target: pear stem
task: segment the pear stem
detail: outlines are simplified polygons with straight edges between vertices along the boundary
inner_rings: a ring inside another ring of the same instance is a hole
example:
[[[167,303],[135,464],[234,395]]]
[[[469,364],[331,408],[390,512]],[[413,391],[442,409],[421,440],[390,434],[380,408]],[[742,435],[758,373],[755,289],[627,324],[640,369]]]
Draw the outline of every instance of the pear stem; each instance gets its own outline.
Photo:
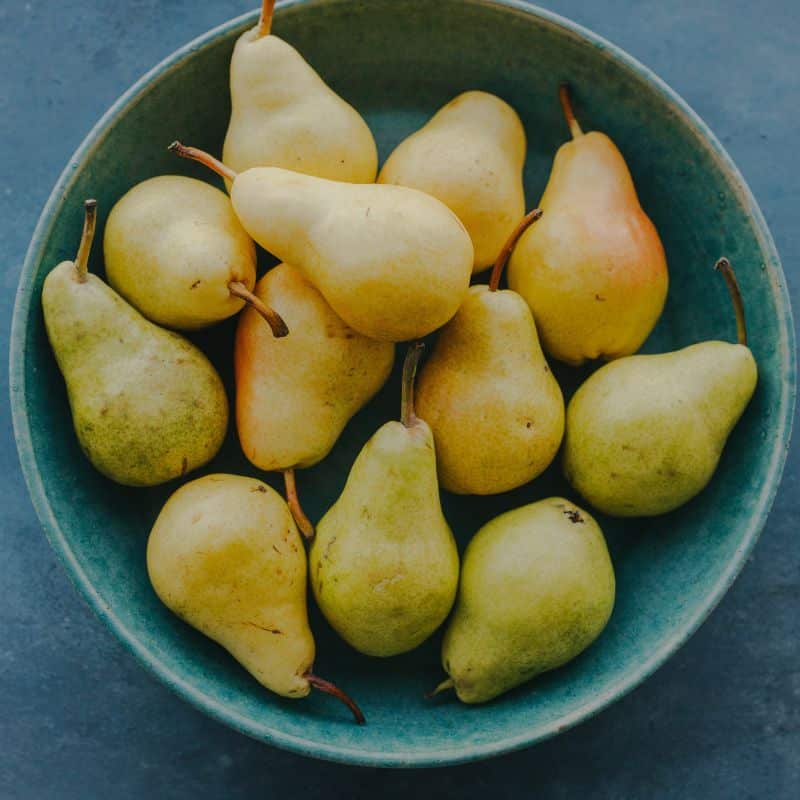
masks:
[[[571,100],[569,83],[565,82],[561,82],[559,86],[559,97],[565,119],[567,123],[573,139],[580,137],[583,132],[574,114]]]
[[[442,692],[454,689],[455,684],[453,678],[448,678],[440,683],[435,689],[425,695],[426,700],[430,700]]]
[[[740,345],[747,346],[747,335],[744,305],[739,285],[730,261],[726,258],[722,257],[715,263],[715,270],[721,272],[725,280],[733,303],[736,321],[737,331],[737,340]]]
[[[287,504],[298,528],[304,537],[308,540],[312,539],[316,533],[313,525],[304,512],[300,503],[297,491],[294,468],[283,470]]]
[[[172,152],[183,158],[197,161],[210,169],[225,179],[233,182],[237,176],[236,172],[208,153],[198,148],[187,146],[176,140],[169,145],[167,149]]]
[[[263,0],[259,19],[256,31],[256,38],[259,39],[270,35],[271,31],[276,0]]]
[[[535,208],[524,217],[512,232],[499,254],[494,264],[488,286],[490,291],[497,291],[503,271],[518,241],[524,232],[535,222],[542,217],[543,212],[540,208]]]
[[[414,406],[414,385],[416,373],[420,358],[425,346],[423,341],[417,341],[410,346],[406,354],[403,367],[401,389],[401,422],[407,428],[412,427],[417,419]]]
[[[273,309],[262,301],[259,297],[249,290],[245,284],[239,281],[232,281],[227,285],[231,294],[243,300],[248,304],[264,318],[269,325],[275,338],[281,338],[286,336],[289,332],[288,326],[279,314]]]
[[[356,723],[360,725],[365,724],[365,718],[359,707],[353,699],[342,690],[332,683],[308,671],[304,676],[311,686],[338,699],[346,705],[352,713]]]
[[[87,199],[84,204],[84,221],[82,233],[77,254],[74,261],[74,264],[77,280],[80,284],[86,282],[88,274],[88,261],[94,237],[96,227],[97,207],[97,201],[94,199]]]

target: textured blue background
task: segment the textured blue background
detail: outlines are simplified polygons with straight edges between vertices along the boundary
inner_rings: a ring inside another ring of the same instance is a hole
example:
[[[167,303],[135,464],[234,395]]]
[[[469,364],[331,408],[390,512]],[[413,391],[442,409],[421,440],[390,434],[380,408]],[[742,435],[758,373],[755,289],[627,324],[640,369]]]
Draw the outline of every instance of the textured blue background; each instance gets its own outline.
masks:
[[[0,798],[138,798],[148,792],[160,798],[249,797],[269,793],[316,798],[433,796],[573,798],[796,798],[800,793],[800,572],[798,476],[800,457],[794,447],[771,519],[750,563],[723,603],[690,643],[647,683],[595,719],[534,749],[471,766],[416,772],[363,770],[304,760],[245,739],[186,706],[142,670],[80,601],[49,549],[28,500],[18,466],[8,407],[7,373],[3,369],[0,384],[0,588]],[[129,84],[177,46],[255,4],[255,0],[65,0],[59,4],[0,0],[0,269],[0,346],[6,351],[13,296],[27,243],[39,212],[61,168],[94,121]],[[704,2],[636,0],[554,0],[541,4],[598,31],[640,59],[680,92],[717,133],[750,183],[775,235],[796,309],[800,279],[796,265],[800,250],[800,172],[796,155],[800,139],[800,20],[794,0]]]

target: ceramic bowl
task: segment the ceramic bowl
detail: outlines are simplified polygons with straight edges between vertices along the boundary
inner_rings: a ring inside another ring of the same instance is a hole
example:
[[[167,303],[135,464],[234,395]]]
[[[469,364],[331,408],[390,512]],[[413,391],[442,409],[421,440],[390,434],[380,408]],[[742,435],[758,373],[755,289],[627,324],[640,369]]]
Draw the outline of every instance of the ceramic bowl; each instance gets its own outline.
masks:
[[[229,112],[228,63],[236,37],[255,22],[254,14],[235,19],[182,48],[141,79],[103,117],[68,164],[42,214],[23,269],[13,324],[11,363],[13,415],[22,465],[41,524],[79,590],[125,645],[162,681],[204,712],[255,738],[307,755],[365,765],[436,765],[478,759],[535,743],[585,719],[633,688],[681,646],[725,593],[758,538],[778,485],[789,437],[795,382],[793,327],[778,256],[760,211],[738,171],[711,132],[672,90],[624,52],[571,22],[516,0],[299,0],[280,4],[274,31],[295,45],[332,86],[364,114],[376,136],[382,157],[454,95],[469,88],[496,92],[519,110],[530,139],[525,177],[529,207],[544,187],[553,155],[567,135],[556,96],[556,80],[568,79],[575,88],[575,106],[584,128],[607,131],[626,155],[643,202],[663,237],[672,278],[665,312],[644,350],[658,353],[709,338],[734,338],[735,325],[724,283],[711,266],[724,253],[736,266],[746,303],[752,346],[760,368],[760,386],[733,434],[711,485],[693,502],[663,518],[620,521],[600,517],[618,574],[618,600],[612,620],[599,641],[573,663],[482,707],[466,707],[453,700],[429,703],[422,696],[441,679],[438,636],[407,656],[385,660],[363,658],[337,638],[313,609],[312,623],[318,642],[317,672],[339,683],[360,701],[369,725],[357,728],[340,705],[319,694],[302,701],[281,700],[263,689],[219,647],[178,620],[158,602],[144,570],[146,537],[161,505],[178,484],[147,490],[125,489],[102,478],[82,455],[72,428],[64,386],[46,339],[40,302],[43,277],[58,261],[73,257],[80,231],[83,198],[97,196],[102,221],[116,200],[136,182],[165,172],[210,177],[199,166],[176,160],[165,148],[175,137],[219,153]],[[376,400],[351,422],[329,459],[298,477],[307,510],[317,520],[337,497],[356,453],[378,426],[398,413],[399,393],[396,373]],[[462,548],[481,524],[502,511],[553,494],[573,495],[555,466],[530,486],[493,499],[444,497],[445,511]],[[194,337],[216,363],[232,393],[232,322]],[[222,452],[206,470],[258,474],[244,459],[232,429]],[[589,371],[556,370],[568,395]],[[102,248],[97,246],[90,267],[102,275]]]

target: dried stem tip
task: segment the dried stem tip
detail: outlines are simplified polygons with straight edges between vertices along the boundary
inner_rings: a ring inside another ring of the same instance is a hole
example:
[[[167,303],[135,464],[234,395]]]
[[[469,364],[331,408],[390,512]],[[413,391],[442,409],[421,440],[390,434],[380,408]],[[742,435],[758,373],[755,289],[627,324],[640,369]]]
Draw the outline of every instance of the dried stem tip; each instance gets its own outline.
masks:
[[[261,38],[270,35],[271,31],[276,0],[263,0],[259,19],[256,31],[256,38]]]
[[[287,504],[298,528],[304,537],[308,540],[312,539],[316,533],[313,525],[304,512],[299,499],[297,491],[294,468],[283,470]]]
[[[584,133],[575,117],[571,101],[571,91],[569,83],[563,81],[559,86],[559,97],[565,119],[572,135],[573,139],[580,137]]]
[[[353,699],[342,690],[332,683],[321,678],[310,672],[304,676],[313,687],[338,699],[346,705],[352,713],[356,723],[360,725],[365,724],[365,718],[362,712]]]
[[[82,283],[86,282],[88,273],[88,261],[96,229],[97,203],[96,199],[87,199],[84,203],[84,221],[83,228],[78,250],[74,262],[75,269],[78,282]]]
[[[496,260],[493,267],[489,283],[489,291],[497,291],[502,273],[518,241],[524,232],[543,215],[543,210],[536,208],[527,214],[516,227],[503,247]]]
[[[168,150],[183,158],[197,161],[210,169],[225,179],[233,182],[237,178],[237,173],[220,161],[201,149],[184,145],[180,142],[176,140],[168,146]]]
[[[409,346],[405,359],[403,367],[401,390],[401,422],[407,428],[412,426],[416,420],[414,405],[414,385],[416,373],[420,358],[425,346],[423,341],[418,341]]]
[[[737,340],[739,344],[747,346],[747,335],[744,306],[740,288],[733,269],[728,258],[722,257],[715,263],[715,270],[721,272],[725,280],[733,303],[736,320],[737,330]]]
[[[275,338],[281,338],[288,335],[289,331],[288,327],[280,315],[272,308],[266,304],[243,283],[238,281],[232,281],[227,285],[231,294],[243,300],[248,304],[264,318],[269,325]]]

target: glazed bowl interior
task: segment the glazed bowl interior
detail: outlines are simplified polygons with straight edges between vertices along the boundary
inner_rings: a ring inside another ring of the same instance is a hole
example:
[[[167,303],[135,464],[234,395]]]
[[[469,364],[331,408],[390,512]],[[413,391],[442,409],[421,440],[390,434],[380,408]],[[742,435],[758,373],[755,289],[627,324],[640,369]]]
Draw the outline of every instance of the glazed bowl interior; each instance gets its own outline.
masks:
[[[794,364],[791,317],[779,262],[761,214],[735,168],[705,126],[663,83],[619,50],[572,24],[514,0],[308,0],[279,5],[274,31],[296,46],[333,87],[362,112],[376,135],[382,157],[455,94],[472,88],[497,93],[519,110],[530,140],[525,177],[529,208],[540,196],[554,153],[567,134],[556,97],[556,81],[567,78],[575,88],[575,107],[585,129],[604,130],[618,143],[633,173],[641,200],[663,237],[672,277],[667,306],[644,350],[658,353],[710,338],[733,339],[735,324],[725,286],[711,265],[723,253],[735,264],[745,299],[751,344],[761,372],[757,393],[731,438],[713,482],[696,500],[663,518],[620,521],[599,516],[617,570],[618,596],[613,618],[599,641],[573,663],[478,709],[451,700],[431,703],[422,696],[441,679],[438,636],[407,656],[385,660],[363,658],[338,639],[314,608],[310,615],[318,646],[317,673],[339,683],[357,698],[369,718],[366,728],[355,727],[344,709],[324,695],[297,701],[281,700],[264,690],[220,648],[175,618],[159,603],[146,578],[145,547],[148,531],[175,484],[148,490],[123,489],[100,476],[82,455],[72,428],[64,385],[46,340],[40,302],[42,279],[57,262],[73,256],[80,230],[83,198],[95,196],[102,221],[115,201],[134,183],[165,172],[211,179],[203,169],[167,154],[166,145],[176,137],[219,154],[229,111],[227,69],[234,41],[256,15],[234,20],[184,48],[146,76],[111,109],[77,152],[42,215],[23,273],[12,335],[12,401],[22,464],[43,526],[79,588],[114,631],[155,674],[196,706],[249,735],[309,755],[363,764],[430,765],[475,759],[533,743],[587,717],[637,684],[683,643],[724,593],[757,538],[777,487],[788,441],[794,391]],[[398,370],[375,401],[351,422],[329,459],[298,476],[309,516],[317,520],[339,494],[356,453],[378,426],[399,414]],[[444,509],[462,548],[481,524],[504,510],[554,494],[575,498],[555,465],[533,484],[506,495],[489,498],[443,496]],[[232,321],[193,337],[217,365],[232,396]],[[233,427],[220,454],[206,470],[259,475],[241,454]],[[555,367],[567,395],[592,371]],[[91,269],[102,275],[102,247],[93,253]],[[262,253],[262,268],[274,263]]]

